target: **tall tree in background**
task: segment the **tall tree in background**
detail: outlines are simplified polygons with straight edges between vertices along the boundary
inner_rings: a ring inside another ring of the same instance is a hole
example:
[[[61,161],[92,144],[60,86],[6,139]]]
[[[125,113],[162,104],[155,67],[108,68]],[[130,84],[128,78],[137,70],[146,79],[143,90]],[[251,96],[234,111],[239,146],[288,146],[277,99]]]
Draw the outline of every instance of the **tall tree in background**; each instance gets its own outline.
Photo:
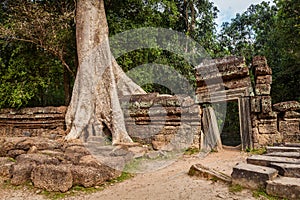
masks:
[[[0,12],[1,16],[0,27],[0,34],[1,50],[7,55],[1,57],[5,60],[3,64],[4,68],[11,68],[11,71],[3,71],[6,77],[4,77],[1,88],[7,92],[1,93],[9,96],[8,90],[13,90],[17,95],[13,96],[6,104],[15,107],[23,106],[31,98],[35,96],[41,97],[37,91],[48,91],[52,89],[46,86],[54,86],[48,81],[54,82],[57,77],[63,77],[65,104],[69,103],[71,91],[70,80],[70,76],[75,76],[76,56],[74,19],[75,13],[74,1],[70,0],[56,1],[47,0],[37,1],[15,0],[5,0],[0,3]],[[63,73],[51,77],[51,71],[60,65],[63,65]],[[22,76],[27,77],[33,76],[37,79],[38,84],[28,84],[28,81],[33,82],[33,79],[26,81],[21,79]],[[24,66],[24,70],[18,68],[14,69],[17,65]],[[38,66],[38,59],[45,64]],[[47,59],[54,61],[49,63],[45,66]],[[39,74],[38,71],[44,71],[45,75]],[[27,58],[22,58],[23,55],[27,55]],[[14,88],[8,84],[16,85]],[[51,98],[52,93],[46,97]],[[30,52],[35,52],[30,56]],[[15,66],[10,62],[16,63]],[[40,66],[44,66],[43,70]],[[37,71],[34,73],[30,72]]]

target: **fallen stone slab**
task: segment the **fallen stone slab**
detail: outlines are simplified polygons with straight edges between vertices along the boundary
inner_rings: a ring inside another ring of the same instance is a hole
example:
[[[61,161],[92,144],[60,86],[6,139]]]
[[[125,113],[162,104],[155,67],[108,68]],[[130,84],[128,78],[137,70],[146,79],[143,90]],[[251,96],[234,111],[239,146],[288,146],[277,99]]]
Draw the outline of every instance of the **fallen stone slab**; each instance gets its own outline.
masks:
[[[268,181],[267,184],[266,190],[267,194],[280,197],[285,198],[292,200],[300,199],[300,180],[299,178],[281,177],[274,180]]]
[[[213,169],[208,168],[200,164],[194,164],[196,165],[192,165],[188,173],[191,176],[196,176],[209,179],[218,179],[225,182],[230,183],[231,183],[231,177],[227,175],[217,171]]]
[[[36,166],[32,171],[31,175],[31,179],[35,187],[43,189],[45,189],[48,191],[66,192],[67,191],[72,187],[73,183],[73,179],[71,171],[70,166],[64,165],[58,165],[60,166],[54,165],[39,165],[41,166]]]
[[[300,165],[298,164],[279,163],[272,163],[271,162],[270,167],[277,169],[275,170],[278,170],[279,175],[286,176],[284,177],[289,177],[300,178]]]
[[[266,146],[267,153],[280,152],[300,152],[300,147],[290,147],[284,146],[286,147],[273,146],[275,147],[268,146],[267,148]]]
[[[269,167],[271,163],[283,163],[296,164],[300,164],[300,159],[289,158],[283,157],[268,156],[262,155],[253,155],[247,158],[247,163],[250,164],[256,165],[265,166]]]
[[[273,180],[277,177],[278,173],[278,171],[272,168],[260,166],[249,164],[244,163],[240,163],[233,168],[233,171],[231,175],[233,184],[238,184],[242,186],[247,188],[254,189],[265,188],[267,184],[267,181],[272,180]]]
[[[294,158],[299,159],[300,157],[300,152],[274,152],[265,154],[264,155],[268,156],[283,157],[290,158]]]

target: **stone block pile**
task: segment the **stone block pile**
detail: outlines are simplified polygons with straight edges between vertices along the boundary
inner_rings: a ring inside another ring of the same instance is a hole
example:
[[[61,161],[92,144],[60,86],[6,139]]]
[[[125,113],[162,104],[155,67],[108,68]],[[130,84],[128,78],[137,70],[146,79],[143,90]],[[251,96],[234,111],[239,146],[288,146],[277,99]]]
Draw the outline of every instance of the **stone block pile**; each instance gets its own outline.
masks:
[[[10,181],[11,184],[16,185],[20,185],[30,181],[35,187],[51,191],[67,192],[72,186],[79,185],[86,187],[91,187],[103,184],[106,181],[118,177],[121,172],[104,165],[94,158],[84,145],[80,141],[66,142],[61,142],[44,138],[32,137],[12,137],[8,138],[0,138],[0,176],[5,179]]]
[[[255,96],[251,97],[251,106],[252,130],[254,147],[258,147],[260,145],[264,145],[282,142],[282,138],[281,134],[278,130],[277,121],[277,113],[272,110],[272,100],[270,94],[271,90],[272,78],[272,70],[268,65],[265,57],[257,56],[253,58],[252,65],[253,72],[255,79]]]

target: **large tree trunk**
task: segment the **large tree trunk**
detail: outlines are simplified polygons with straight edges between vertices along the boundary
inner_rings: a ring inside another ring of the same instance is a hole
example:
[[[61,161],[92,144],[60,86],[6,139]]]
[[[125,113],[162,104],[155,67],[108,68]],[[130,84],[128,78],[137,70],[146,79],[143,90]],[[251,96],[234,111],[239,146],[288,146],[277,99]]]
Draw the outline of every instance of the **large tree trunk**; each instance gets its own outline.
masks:
[[[119,66],[112,56],[109,45],[108,36],[108,29],[103,0],[77,0],[76,28],[77,48],[79,66],[73,90],[72,97],[66,116],[66,121],[67,129],[70,131],[66,137],[67,140],[78,138],[82,136],[98,135],[102,134],[103,127],[106,126],[110,131],[112,135],[112,144],[133,142],[127,133],[125,126],[124,119],[119,100],[118,95],[128,95],[136,93],[144,93],[144,91],[129,78],[126,75]]]

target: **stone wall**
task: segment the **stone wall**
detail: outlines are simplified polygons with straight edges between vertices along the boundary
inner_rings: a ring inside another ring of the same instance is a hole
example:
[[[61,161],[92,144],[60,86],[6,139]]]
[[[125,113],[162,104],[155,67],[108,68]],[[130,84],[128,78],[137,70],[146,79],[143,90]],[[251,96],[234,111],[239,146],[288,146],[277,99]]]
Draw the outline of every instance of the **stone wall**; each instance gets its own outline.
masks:
[[[271,90],[272,78],[272,70],[268,65],[265,57],[257,56],[253,58],[252,66],[253,72],[255,79],[255,96],[251,97],[251,110],[252,128],[252,132],[254,147],[258,147],[267,145],[271,145],[275,143],[292,142],[298,142],[300,138],[300,128],[299,130],[300,113],[296,112],[296,110],[300,110],[300,103],[296,101],[284,102],[276,104],[272,106],[272,100],[270,94]]]
[[[152,144],[153,149],[168,150],[176,148],[187,148],[191,146],[199,147],[200,134],[201,128],[201,110],[199,105],[195,104],[194,100],[186,96],[159,95],[157,92],[144,95],[136,95],[124,97],[122,99],[122,106],[125,118],[126,126],[128,132],[133,140],[145,144]]]
[[[0,109],[0,136],[14,137],[19,136],[28,136],[32,137],[37,136],[55,137],[59,137],[64,134],[65,124],[65,115],[67,107],[63,106],[59,107],[37,107],[33,108],[13,109]]]

